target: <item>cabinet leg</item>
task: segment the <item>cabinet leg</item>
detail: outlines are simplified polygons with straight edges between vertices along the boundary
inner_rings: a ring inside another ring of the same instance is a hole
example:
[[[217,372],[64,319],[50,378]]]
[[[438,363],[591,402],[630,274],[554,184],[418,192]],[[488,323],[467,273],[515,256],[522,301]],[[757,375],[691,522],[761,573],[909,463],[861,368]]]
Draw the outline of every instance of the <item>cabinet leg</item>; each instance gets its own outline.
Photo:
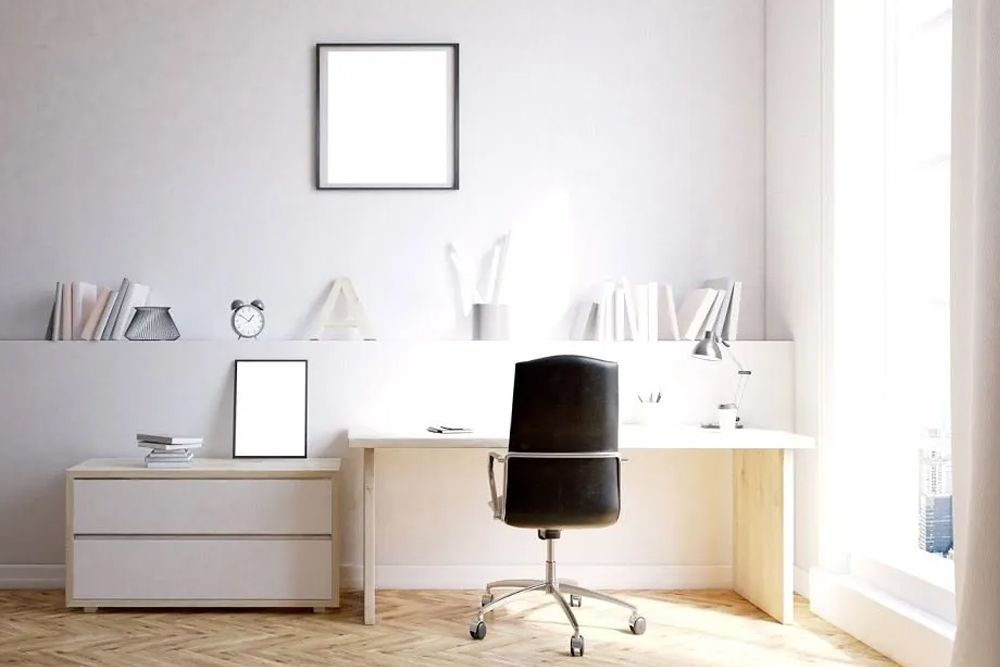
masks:
[[[90,614],[95,613],[98,611],[98,607],[84,607],[82,612]]]
[[[326,613],[327,609],[326,607],[322,606],[315,606],[317,607],[313,607],[313,613],[320,614]]]
[[[363,588],[364,608],[363,619],[365,624],[372,624],[376,623],[375,600],[374,561],[374,486],[375,449],[366,447],[363,451]]]

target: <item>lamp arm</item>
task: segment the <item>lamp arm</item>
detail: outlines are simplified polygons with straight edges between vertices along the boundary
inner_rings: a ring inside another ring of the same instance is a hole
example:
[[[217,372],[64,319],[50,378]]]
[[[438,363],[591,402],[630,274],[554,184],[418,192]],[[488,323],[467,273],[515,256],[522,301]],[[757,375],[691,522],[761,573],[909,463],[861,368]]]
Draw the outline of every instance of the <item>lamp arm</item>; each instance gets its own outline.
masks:
[[[742,402],[743,397],[751,372],[744,367],[732,350],[729,341],[720,341],[724,347],[729,357],[736,366],[738,370],[738,379],[734,403],[738,412]]]

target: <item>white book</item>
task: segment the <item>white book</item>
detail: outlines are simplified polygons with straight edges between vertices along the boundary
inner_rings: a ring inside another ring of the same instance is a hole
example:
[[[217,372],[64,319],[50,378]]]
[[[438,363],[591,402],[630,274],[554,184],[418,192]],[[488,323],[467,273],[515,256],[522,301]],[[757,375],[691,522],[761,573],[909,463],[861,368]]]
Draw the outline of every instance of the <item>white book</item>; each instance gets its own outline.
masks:
[[[94,335],[101,317],[107,305],[108,299],[111,294],[111,289],[100,287],[95,302],[88,315],[81,331],[81,339],[90,341],[94,339]]]
[[[626,325],[624,340],[638,340],[636,333],[637,331],[637,308],[634,296],[634,291],[629,281],[623,277],[620,281],[624,303],[625,326]]]
[[[597,315],[598,304],[595,302],[585,302],[578,305],[571,335],[571,340],[590,340],[594,338],[594,328]]]
[[[63,287],[61,282],[56,283],[55,291],[51,313],[46,335],[46,340],[56,341],[60,340],[61,336],[62,320],[62,303]]]
[[[690,340],[697,340],[703,332],[702,327],[716,299],[717,291],[710,288],[701,288],[690,291],[678,311],[677,320],[681,339]]]
[[[613,312],[614,314],[613,341],[622,341],[626,340],[626,311],[625,290],[621,287],[615,287],[613,294]]]
[[[174,445],[200,445],[204,442],[202,437],[186,436],[178,436],[158,434],[137,433],[136,437],[137,441],[145,442],[153,444]]]
[[[663,286],[658,295],[658,332],[660,340],[681,340],[680,329],[679,331],[678,316],[672,286],[668,284]]]
[[[122,340],[128,325],[133,317],[135,308],[146,305],[150,290],[148,286],[134,282],[130,282],[126,290],[126,295],[123,301],[119,314],[112,332],[112,340]]]
[[[742,281],[735,281],[732,290],[732,294],[728,311],[726,316],[722,334],[722,340],[729,341],[733,341],[737,340],[739,318],[740,314],[742,290]]]
[[[704,281],[703,287],[713,288],[721,292],[721,304],[717,311],[717,315],[707,328],[713,331],[721,340],[723,337],[723,330],[725,321],[729,310],[734,282],[731,278],[726,277],[722,277]]]
[[[647,324],[646,339],[649,341],[657,341],[659,336],[659,311],[658,294],[659,286],[654,281],[646,285],[645,293],[646,293]]]
[[[700,328],[698,339],[703,338],[705,333],[713,332],[717,321],[719,317],[720,310],[725,298],[725,293],[721,290],[715,290],[716,294],[711,307]]]
[[[175,445],[142,441],[137,441],[137,446],[140,448],[145,448],[152,451],[161,452],[186,451],[200,448],[204,445],[200,443],[194,444],[179,444]]]
[[[85,324],[96,304],[97,296],[97,286],[91,283],[75,281],[71,284],[72,302],[72,340],[83,340],[82,334]]]
[[[130,282],[127,277],[123,279],[114,299],[108,320],[105,324],[101,334],[101,340],[111,340],[113,330],[118,318]]]
[[[598,301],[597,318],[595,330],[596,335],[595,339],[601,341],[613,340],[613,294],[614,288],[613,284],[609,282],[602,283],[600,297]]]
[[[648,285],[644,284],[638,284],[633,287],[632,293],[633,293],[632,303],[636,312],[634,318],[636,327],[633,333],[633,339],[637,341],[644,341],[648,340],[649,328],[649,312]]]
[[[72,313],[72,284],[64,283],[62,289],[62,311],[60,340],[72,340],[73,336]]]
[[[146,468],[173,469],[184,469],[193,467],[192,462],[188,461],[186,462],[182,461],[174,462],[162,461],[164,462],[156,461],[146,461]]]
[[[110,318],[118,293],[117,291],[111,291],[107,299],[96,327],[93,333],[91,340],[98,341],[102,340],[103,333]]]

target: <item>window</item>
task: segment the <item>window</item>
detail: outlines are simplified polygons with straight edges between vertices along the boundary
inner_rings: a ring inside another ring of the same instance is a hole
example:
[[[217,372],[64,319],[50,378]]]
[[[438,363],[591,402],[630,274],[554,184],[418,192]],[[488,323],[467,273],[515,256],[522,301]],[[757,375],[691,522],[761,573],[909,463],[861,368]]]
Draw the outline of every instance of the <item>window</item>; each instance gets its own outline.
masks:
[[[949,260],[950,208],[951,0],[894,0],[835,2],[833,89],[833,213],[831,413],[837,457],[829,501],[839,522],[837,539],[846,557],[884,562],[943,586],[954,579],[950,561],[952,536],[950,434]]]

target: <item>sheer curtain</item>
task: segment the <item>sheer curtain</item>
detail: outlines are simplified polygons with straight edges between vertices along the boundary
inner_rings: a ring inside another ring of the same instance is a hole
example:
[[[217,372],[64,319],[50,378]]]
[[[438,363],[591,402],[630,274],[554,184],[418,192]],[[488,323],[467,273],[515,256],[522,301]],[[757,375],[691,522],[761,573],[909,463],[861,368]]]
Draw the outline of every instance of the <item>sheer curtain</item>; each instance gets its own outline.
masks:
[[[954,0],[952,216],[952,322],[953,446],[958,626],[952,660],[953,667],[994,667],[1000,663],[1000,3],[995,0]]]

